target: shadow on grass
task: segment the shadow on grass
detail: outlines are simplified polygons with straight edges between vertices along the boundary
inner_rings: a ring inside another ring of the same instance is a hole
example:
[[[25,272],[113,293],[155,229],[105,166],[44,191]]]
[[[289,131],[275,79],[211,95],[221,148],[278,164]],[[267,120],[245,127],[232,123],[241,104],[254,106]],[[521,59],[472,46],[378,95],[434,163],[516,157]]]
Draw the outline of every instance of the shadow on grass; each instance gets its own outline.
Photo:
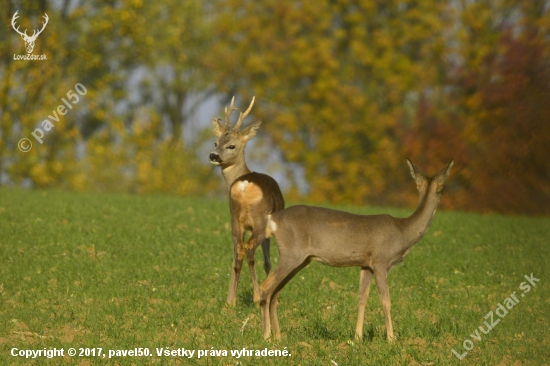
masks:
[[[256,306],[255,305],[253,299],[253,290],[251,289],[247,289],[249,290],[241,291],[239,292],[237,298],[237,303],[244,307],[248,308],[252,308]]]
[[[375,330],[374,326],[369,326],[365,328],[364,329],[363,338],[362,342],[366,342],[371,343],[377,334],[375,334]],[[355,331],[352,331],[350,334],[350,339],[354,339],[355,335]]]
[[[299,338],[304,334],[307,334],[308,338],[314,340],[345,342],[349,340],[355,341],[355,328],[349,330],[343,331],[330,328],[330,325],[318,319],[315,319],[302,328],[295,328],[291,330],[291,337],[295,336]],[[364,329],[362,341],[358,341],[358,343],[362,343],[369,344],[381,336],[376,330],[374,326],[369,326]]]
[[[299,332],[305,332],[311,339],[320,340],[334,340],[332,341],[342,340],[353,339],[353,334],[351,339],[349,335],[344,332],[338,331],[330,328],[330,325],[318,318],[315,318],[309,323]]]

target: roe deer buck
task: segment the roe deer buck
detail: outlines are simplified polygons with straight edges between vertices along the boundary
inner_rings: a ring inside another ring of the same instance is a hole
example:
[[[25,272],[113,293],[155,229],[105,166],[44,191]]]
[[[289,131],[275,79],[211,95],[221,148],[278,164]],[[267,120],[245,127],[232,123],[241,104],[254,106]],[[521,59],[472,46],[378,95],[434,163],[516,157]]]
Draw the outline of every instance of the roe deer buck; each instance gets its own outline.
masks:
[[[247,141],[254,137],[261,123],[259,120],[240,132],[239,129],[244,119],[250,111],[254,103],[254,97],[247,111],[240,114],[236,124],[231,130],[230,123],[230,115],[234,109],[234,96],[229,108],[225,107],[225,124],[222,124],[221,119],[212,119],[213,130],[218,139],[215,144],[216,150],[209,155],[211,163],[222,168],[222,173],[229,191],[229,198],[232,223],[232,234],[234,245],[234,258],[231,276],[231,282],[227,299],[229,305],[236,306],[237,286],[242,266],[243,259],[246,254],[252,278],[255,302],[259,302],[259,288],[254,265],[254,254],[257,247],[261,244],[264,258],[264,269],[268,275],[271,269],[270,254],[270,239],[265,237],[267,215],[283,209],[285,203],[277,182],[271,176],[250,171],[246,165],[244,149]],[[244,237],[246,229],[251,233],[245,244]]]
[[[272,327],[276,338],[280,340],[280,331],[277,314],[277,297],[282,288],[303,268],[312,260],[336,267],[357,266],[361,267],[359,292],[359,305],[355,336],[358,341],[362,339],[365,306],[368,298],[372,274],[374,274],[385,316],[388,340],[393,342],[394,336],[390,312],[390,299],[388,283],[388,272],[392,266],[402,261],[413,245],[421,239],[429,227],[439,202],[444,183],[454,162],[452,161],[432,178],[427,177],[408,159],[411,174],[415,181],[419,192],[419,202],[415,211],[409,218],[397,218],[387,215],[359,215],[317,207],[296,206],[268,215],[267,236],[275,236],[280,256],[279,265],[269,275],[260,288],[260,300],[264,338],[270,338]]]

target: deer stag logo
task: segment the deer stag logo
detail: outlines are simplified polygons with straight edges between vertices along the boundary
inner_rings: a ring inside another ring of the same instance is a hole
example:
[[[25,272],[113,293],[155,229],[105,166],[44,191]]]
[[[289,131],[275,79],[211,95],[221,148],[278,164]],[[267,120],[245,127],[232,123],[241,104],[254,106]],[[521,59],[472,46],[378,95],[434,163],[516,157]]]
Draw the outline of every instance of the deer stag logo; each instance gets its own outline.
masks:
[[[12,16],[12,21],[11,23],[13,28],[17,33],[21,35],[25,43],[25,47],[28,54],[32,53],[37,38],[40,34],[45,28],[47,24],[49,19],[46,13],[44,15],[45,22],[43,22],[43,27],[39,30],[34,30],[32,36],[27,36],[27,29],[23,33],[19,29],[19,25],[16,29],[16,20],[18,17],[18,11]]]

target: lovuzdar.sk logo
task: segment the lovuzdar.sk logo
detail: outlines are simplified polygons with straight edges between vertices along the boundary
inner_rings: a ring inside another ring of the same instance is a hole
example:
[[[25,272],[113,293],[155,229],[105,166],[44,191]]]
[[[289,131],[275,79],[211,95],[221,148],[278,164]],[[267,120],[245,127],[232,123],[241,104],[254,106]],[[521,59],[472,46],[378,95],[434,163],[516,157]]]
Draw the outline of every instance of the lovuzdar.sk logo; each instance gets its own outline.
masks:
[[[26,30],[22,32],[19,30],[19,26],[16,26],[16,20],[19,16],[18,15],[18,11],[13,15],[11,23],[14,30],[21,36],[24,41],[27,54],[25,55],[18,55],[14,54],[14,60],[47,60],[46,54],[40,55],[36,55],[32,54],[35,44],[37,37],[42,33],[45,28],[47,24],[49,19],[46,13],[44,13],[42,27],[40,30],[36,29],[32,32],[34,33],[30,36],[28,35]]]

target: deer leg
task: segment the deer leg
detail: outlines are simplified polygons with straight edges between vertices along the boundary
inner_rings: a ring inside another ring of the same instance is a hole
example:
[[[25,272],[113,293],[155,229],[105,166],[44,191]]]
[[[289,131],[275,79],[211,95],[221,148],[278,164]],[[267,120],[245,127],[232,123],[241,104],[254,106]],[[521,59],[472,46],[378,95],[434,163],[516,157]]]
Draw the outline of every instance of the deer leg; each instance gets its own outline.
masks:
[[[270,238],[266,238],[261,243],[264,261],[264,269],[267,275],[269,275],[271,269],[270,252]]]
[[[367,303],[369,295],[370,289],[370,283],[372,276],[372,271],[368,268],[361,268],[360,278],[359,293],[358,319],[356,324],[355,339],[358,340],[362,340],[363,334],[363,328],[365,311],[365,307]]]
[[[237,254],[234,258],[232,267],[231,280],[230,287],[227,299],[228,304],[234,307],[236,306],[236,301],[237,287],[239,279],[243,261],[244,255]]]
[[[232,266],[231,277],[231,281],[228,295],[227,299],[227,303],[231,306],[235,307],[236,303],[237,287],[242,267],[242,263],[244,258],[245,252],[242,244],[244,233],[239,226],[235,227],[235,225],[233,229],[234,253],[234,258]]]
[[[254,256],[255,252],[255,248],[251,248],[253,249],[247,249],[246,254],[249,267],[251,275],[251,278],[253,286],[253,301],[255,302],[259,302],[260,298],[260,292],[257,278],[255,268],[255,260]]]
[[[271,296],[269,303],[269,318],[271,330],[275,336],[276,341],[281,339],[280,327],[278,320],[277,310],[278,304],[278,296],[283,287],[302,269],[309,264],[310,260],[307,259],[289,272],[275,288]],[[279,267],[276,268],[279,269]],[[265,333],[264,336],[265,339]]]
[[[272,323],[276,328],[276,339],[280,339],[280,333],[277,315],[277,296],[280,291],[292,277],[302,269],[310,261],[294,260],[290,262],[286,262],[282,256],[280,262],[280,263],[274,271],[270,272],[267,278],[262,284],[260,288],[260,305],[262,309],[262,320],[263,324],[264,338],[267,339],[271,336],[271,331]]]
[[[266,293],[261,293],[260,303],[262,318],[262,324],[264,339],[268,339],[271,335],[271,331],[270,312],[269,307],[270,309],[270,303],[271,297]]]
[[[260,242],[263,244],[265,237],[262,233],[258,233],[258,230],[255,230],[252,234],[248,240],[245,245],[247,258],[252,280],[254,297],[253,296],[254,302],[260,302],[260,291],[259,287],[256,273],[255,268],[255,258],[254,254]]]
[[[278,321],[277,309],[278,307],[278,296],[280,291],[277,291],[272,295],[271,300],[269,306],[269,313],[271,328],[274,335],[277,340],[281,339],[279,322]]]
[[[374,273],[376,280],[376,282],[380,297],[385,317],[386,326],[387,332],[387,338],[389,342],[394,342],[394,337],[393,328],[391,318],[391,305],[389,289],[388,278],[388,271],[386,268],[376,269],[375,267]]]

